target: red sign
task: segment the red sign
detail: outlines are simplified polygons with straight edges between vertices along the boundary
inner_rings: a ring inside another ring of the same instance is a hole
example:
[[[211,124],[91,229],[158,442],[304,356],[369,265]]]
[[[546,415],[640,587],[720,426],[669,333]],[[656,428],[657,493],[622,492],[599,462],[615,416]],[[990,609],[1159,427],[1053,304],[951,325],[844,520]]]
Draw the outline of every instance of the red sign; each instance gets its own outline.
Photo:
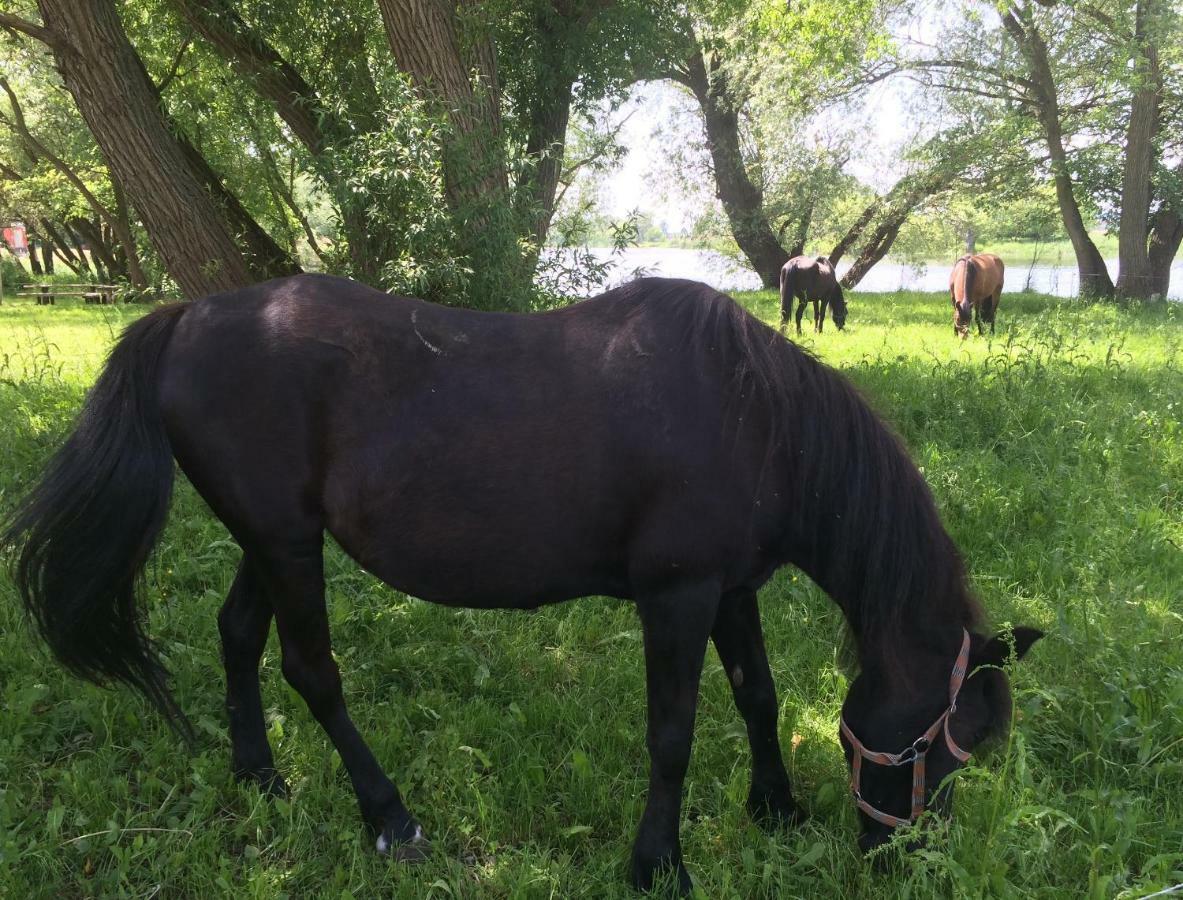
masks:
[[[3,229],[3,240],[13,254],[19,257],[24,257],[28,255],[28,246],[25,226],[21,223],[17,222],[13,222],[11,226]]]

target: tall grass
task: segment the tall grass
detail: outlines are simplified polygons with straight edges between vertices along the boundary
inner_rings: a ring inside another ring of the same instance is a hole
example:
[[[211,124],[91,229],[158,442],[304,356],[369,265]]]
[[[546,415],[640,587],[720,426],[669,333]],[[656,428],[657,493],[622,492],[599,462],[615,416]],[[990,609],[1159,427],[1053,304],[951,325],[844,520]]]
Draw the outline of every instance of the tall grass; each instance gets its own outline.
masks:
[[[928,478],[993,621],[1039,625],[1050,634],[1014,672],[1017,726],[1010,739],[959,777],[953,828],[882,876],[856,856],[857,827],[835,730],[847,678],[836,649],[843,632],[839,612],[806,578],[786,568],[763,590],[760,601],[782,708],[782,735],[798,795],[813,817],[795,833],[768,835],[749,824],[742,807],[747,787],[747,741],[714,652],[708,660],[685,808],[684,851],[705,897],[1136,897],[1183,882],[1183,375],[1180,371],[1183,316],[1177,307],[1127,311],[1034,297],[1004,297],[996,337],[954,341],[946,298],[934,294],[855,295],[847,331],[803,338],[804,345],[849,375],[905,437]],[[274,642],[263,659],[264,697],[276,756],[294,790],[290,801],[268,801],[229,778],[215,612],[230,584],[238,551],[190,488],[182,483],[150,577],[150,631],[162,641],[181,701],[201,732],[198,752],[189,756],[139,698],[70,681],[39,649],[22,620],[11,585],[0,575],[0,896],[469,897],[624,897],[625,860],[645,791],[643,676],[639,627],[627,604],[591,599],[527,614],[442,609],[413,601],[377,583],[330,548],[327,569],[330,614],[351,712],[435,841],[436,857],[422,868],[402,869],[372,854],[338,757],[279,671]],[[4,305],[0,319],[0,510],[32,477],[66,427],[120,324],[143,310]],[[765,292],[740,299],[770,321],[776,298]]]

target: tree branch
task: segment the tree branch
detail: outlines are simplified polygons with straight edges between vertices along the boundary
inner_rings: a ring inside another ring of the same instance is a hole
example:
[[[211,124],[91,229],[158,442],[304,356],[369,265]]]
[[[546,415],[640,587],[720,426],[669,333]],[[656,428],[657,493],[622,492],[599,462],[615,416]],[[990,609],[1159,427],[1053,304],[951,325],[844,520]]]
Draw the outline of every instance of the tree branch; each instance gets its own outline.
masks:
[[[177,52],[169,69],[156,87],[158,93],[163,94],[171,83],[177,77],[182,59],[192,42],[192,33],[190,30],[186,35]]]
[[[8,30],[22,33],[39,41],[52,48],[60,48],[65,46],[66,42],[61,34],[47,27],[24,19],[9,13],[0,12],[0,26]]]
[[[172,5],[187,23],[206,39],[263,96],[275,104],[279,114],[305,146],[316,156],[325,148],[326,140],[322,124],[315,113],[322,110],[316,91],[256,30],[249,26],[226,0],[171,0]],[[323,120],[332,123],[331,117],[324,115]]]

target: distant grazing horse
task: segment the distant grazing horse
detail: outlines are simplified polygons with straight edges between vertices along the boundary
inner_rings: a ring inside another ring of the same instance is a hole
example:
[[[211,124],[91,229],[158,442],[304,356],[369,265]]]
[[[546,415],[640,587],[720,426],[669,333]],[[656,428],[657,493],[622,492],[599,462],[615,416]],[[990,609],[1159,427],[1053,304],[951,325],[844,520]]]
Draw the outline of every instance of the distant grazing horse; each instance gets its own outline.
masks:
[[[322,554],[326,530],[363,567],[399,590],[447,606],[526,609],[593,594],[635,601],[647,665],[649,791],[632,856],[631,881],[643,890],[671,877],[684,895],[692,889],[679,845],[680,808],[706,645],[713,640],[747,727],[752,755],[751,815],[764,822],[791,824],[800,818],[778,742],[778,707],[758,618],[757,591],[781,565],[793,562],[840,605],[855,640],[860,668],[843,706],[842,728],[867,850],[933,803],[935,789],[981,739],[1009,723],[1010,692],[1000,666],[1014,643],[1020,656],[1039,633],[1028,629],[985,638],[958,551],[943,527],[926,484],[902,445],[847,382],[714,290],[690,281],[644,278],[570,307],[533,315],[473,312],[385,294],[341,278],[301,275],[155,310],[126,329],[85,403],[76,426],[10,524],[5,540],[22,547],[14,574],[20,594],[54,653],[73,672],[98,682],[117,678],[140,688],[184,732],[189,726],[168,692],[165,671],[144,632],[134,586],[166,519],[176,461],[243,550],[237,576],[219,615],[234,772],[272,792],[284,791],[267,739],[257,667],[274,617],[286,676],[337,748],[379,852],[414,861],[428,850],[422,829],[349,718],[330,642]]]
[[[973,316],[977,324],[979,335],[983,334],[983,321],[989,322],[991,334],[995,332],[995,318],[1004,282],[1004,265],[1001,259],[993,254],[983,253],[974,255],[966,254],[956,261],[950,276],[950,291],[954,312],[954,333],[964,339],[968,334],[972,307]]]
[[[806,303],[811,300],[813,304],[815,332],[822,332],[827,306],[832,306],[834,321],[840,331],[844,328],[846,317],[846,303],[833,266],[826,257],[815,257],[797,256],[789,260],[782,268],[780,275],[781,324],[782,331],[789,318],[794,297],[798,300],[796,315],[796,333],[801,335],[801,322]]]

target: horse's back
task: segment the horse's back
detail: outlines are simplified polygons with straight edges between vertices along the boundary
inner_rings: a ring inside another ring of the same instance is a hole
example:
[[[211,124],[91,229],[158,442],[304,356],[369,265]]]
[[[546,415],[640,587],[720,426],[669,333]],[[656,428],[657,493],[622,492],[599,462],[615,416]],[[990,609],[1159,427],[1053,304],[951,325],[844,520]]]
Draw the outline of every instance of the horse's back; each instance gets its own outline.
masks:
[[[983,274],[985,282],[989,289],[987,293],[994,294],[1001,292],[1004,282],[1005,265],[1000,257],[991,253],[982,253],[974,256],[975,264]]]
[[[832,289],[836,282],[835,270],[826,257],[810,257],[802,255],[791,258],[782,268],[782,284],[788,279],[794,291],[808,299],[818,297],[823,293]]]

